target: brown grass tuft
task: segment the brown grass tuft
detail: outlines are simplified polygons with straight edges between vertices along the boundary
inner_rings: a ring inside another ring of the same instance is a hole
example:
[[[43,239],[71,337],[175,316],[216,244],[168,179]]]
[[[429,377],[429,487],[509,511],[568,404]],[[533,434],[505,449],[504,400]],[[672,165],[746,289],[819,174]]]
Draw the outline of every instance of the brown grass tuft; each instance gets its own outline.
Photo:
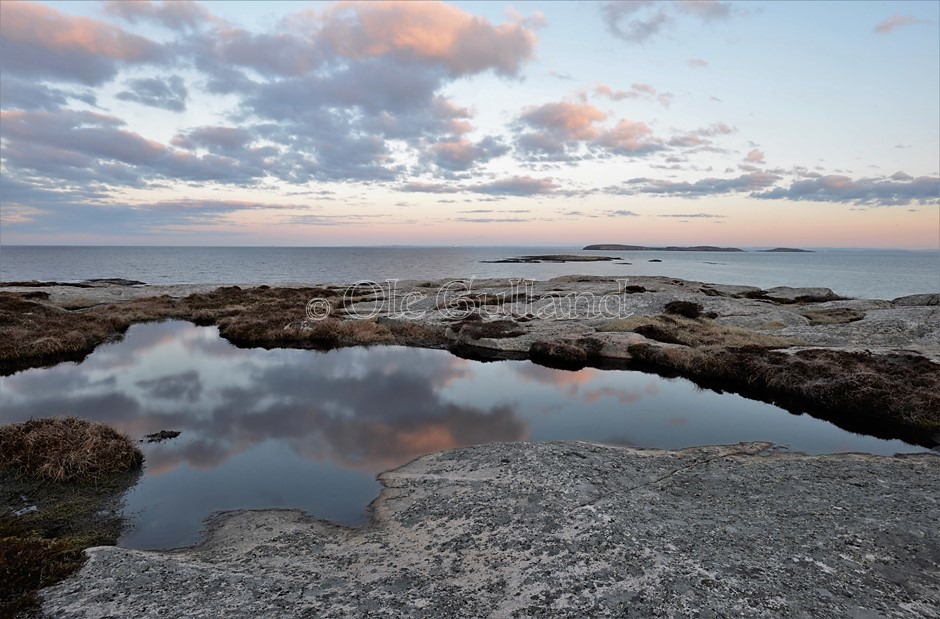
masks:
[[[699,304],[694,302],[677,300],[666,303],[664,307],[665,314],[678,315],[692,319],[700,317],[702,310],[702,306]]]
[[[635,361],[657,368],[670,370],[710,386],[728,387],[747,395],[776,402],[796,410],[808,410],[850,420],[876,420],[880,423],[889,422],[932,434],[940,429],[940,366],[920,356],[902,354],[876,355],[824,349],[805,350],[792,354],[752,346],[733,348],[710,347],[698,348],[661,348],[645,344],[628,348]]]
[[[144,458],[136,445],[128,438],[106,425],[73,417],[43,418],[42,419],[0,426],[0,465],[7,466],[19,475],[61,482],[66,481],[95,479],[103,475],[124,472],[140,468]]]

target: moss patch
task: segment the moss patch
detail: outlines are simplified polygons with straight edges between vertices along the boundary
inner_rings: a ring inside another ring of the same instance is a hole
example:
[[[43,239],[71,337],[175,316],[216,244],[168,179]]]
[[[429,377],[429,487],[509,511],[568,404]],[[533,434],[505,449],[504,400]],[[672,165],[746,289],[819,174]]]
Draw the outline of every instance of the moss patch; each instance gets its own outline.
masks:
[[[751,346],[773,348],[787,347],[797,344],[795,340],[769,335],[743,328],[724,325],[708,319],[695,320],[676,315],[660,315],[656,316],[637,316],[621,319],[612,320],[597,328],[602,332],[635,332],[656,341],[693,347],[712,346],[738,347]]]
[[[860,311],[848,308],[829,308],[827,309],[814,309],[801,312],[801,315],[809,319],[811,325],[845,324],[856,321],[861,320],[865,317],[865,313]]]
[[[55,584],[79,568],[85,560],[82,550],[91,546],[115,544],[124,526],[120,508],[122,495],[139,477],[142,457],[131,441],[105,425],[70,418],[62,419],[43,419],[0,427],[0,617],[31,617],[38,613],[38,589]]]

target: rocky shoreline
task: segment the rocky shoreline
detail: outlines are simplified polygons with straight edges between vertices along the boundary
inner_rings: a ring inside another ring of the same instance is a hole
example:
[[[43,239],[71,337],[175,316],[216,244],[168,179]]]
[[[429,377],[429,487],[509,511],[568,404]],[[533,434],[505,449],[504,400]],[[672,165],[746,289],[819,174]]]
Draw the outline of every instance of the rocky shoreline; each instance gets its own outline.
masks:
[[[329,285],[313,287],[163,286],[99,282],[92,285],[0,286],[0,372],[6,373],[67,360],[80,360],[98,345],[119,337],[133,322],[178,319],[219,327],[221,335],[238,346],[319,348],[387,344],[449,349],[458,355],[477,358],[530,358],[537,363],[565,368],[591,366],[633,368],[690,379],[709,389],[726,390],[833,421],[847,429],[934,447],[940,434],[940,307],[935,292],[890,300],[846,299],[825,288],[772,288],[704,283],[665,277],[566,276],[544,281],[490,279],[486,280],[401,281],[357,286]]]
[[[525,444],[485,445],[426,456],[380,477],[385,489],[373,504],[371,525],[353,530],[310,519],[295,510],[223,514],[212,523],[208,539],[197,547],[157,553],[100,546],[76,575],[43,592],[44,612],[54,617],[157,616],[405,616],[738,616],[939,616],[940,544],[936,530],[940,458],[933,454],[892,458],[860,455],[808,456],[782,452],[768,444],[705,447],[672,452],[571,443]],[[222,336],[238,346],[317,348],[389,344],[448,349],[465,357],[526,358],[551,366],[631,368],[687,377],[706,387],[731,391],[831,420],[844,428],[936,447],[940,416],[940,312],[937,293],[885,300],[844,299],[827,289],[759,288],[650,277],[567,276],[546,281],[446,280],[306,287],[148,286],[133,282],[0,286],[0,369],[4,374],[85,356],[138,322],[176,318],[218,327]]]
[[[309,519],[298,511],[256,511],[228,513],[212,521],[209,539],[196,547],[156,553],[104,546],[88,550],[89,560],[75,576],[43,592],[44,610],[50,617],[368,617],[582,617],[732,617],[937,617],[940,606],[940,539],[936,527],[940,478],[940,456],[883,457],[862,455],[810,456],[780,452],[767,442],[666,451],[565,442],[492,444],[428,455],[379,477],[384,489],[372,505],[370,525],[355,530]]]

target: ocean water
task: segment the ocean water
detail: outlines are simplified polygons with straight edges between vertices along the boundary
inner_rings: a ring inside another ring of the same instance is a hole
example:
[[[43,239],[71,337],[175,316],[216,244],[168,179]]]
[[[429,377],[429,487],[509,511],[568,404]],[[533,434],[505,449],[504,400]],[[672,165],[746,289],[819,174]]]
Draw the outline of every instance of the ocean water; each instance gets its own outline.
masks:
[[[940,291],[940,252],[870,251],[819,251],[810,253],[714,252],[586,252],[574,247],[326,247],[297,248],[269,247],[133,247],[1,246],[0,251],[0,281],[38,280],[77,281],[93,278],[117,277],[138,280],[150,284],[198,283],[217,284],[292,284],[349,283],[360,280],[468,278],[511,277],[543,280],[566,274],[617,275],[659,275],[714,283],[745,284],[766,288],[776,286],[823,286],[845,296],[886,299],[911,294]],[[481,262],[530,254],[615,255],[628,265],[611,262],[551,264],[494,264]]]

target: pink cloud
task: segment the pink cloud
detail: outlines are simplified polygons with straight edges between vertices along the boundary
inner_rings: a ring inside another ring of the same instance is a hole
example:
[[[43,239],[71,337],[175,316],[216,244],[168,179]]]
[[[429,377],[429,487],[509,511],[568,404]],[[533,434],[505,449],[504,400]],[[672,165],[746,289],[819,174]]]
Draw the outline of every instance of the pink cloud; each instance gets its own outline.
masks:
[[[342,2],[324,12],[320,36],[341,55],[356,59],[388,55],[400,55],[441,63],[456,75],[477,73],[491,68],[503,74],[516,74],[523,62],[532,57],[537,41],[537,35],[520,23],[493,25],[483,18],[473,16],[455,7],[438,2],[404,2],[356,3]]]
[[[521,115],[521,119],[531,125],[554,133],[566,140],[586,140],[595,138],[598,134],[598,129],[594,123],[603,121],[608,117],[605,113],[595,106],[585,103],[559,102],[545,104],[529,110]]]
[[[642,98],[651,99],[655,98],[661,105],[668,108],[671,104],[674,97],[673,93],[665,92],[659,93],[653,85],[642,83],[632,83],[629,90],[615,90],[605,84],[601,83],[593,88],[594,95],[605,97],[613,101],[620,101],[626,99],[638,99]]]
[[[912,16],[896,14],[878,23],[874,28],[874,32],[881,34],[887,34],[898,28],[919,23],[933,23],[928,20],[916,18]]]
[[[95,19],[71,16],[39,4],[5,0],[0,5],[0,51],[4,58],[4,68],[32,76],[49,75],[76,80],[91,84],[100,83],[113,77],[117,71],[116,63],[156,61],[161,55],[161,47],[149,39],[128,33],[119,28]]]
[[[644,123],[621,119],[613,129],[603,132],[596,140],[597,144],[615,152],[633,154],[648,152],[659,148],[659,144],[652,139],[653,130]]]
[[[745,156],[745,161],[756,164],[761,164],[765,163],[764,153],[758,149],[753,149]]]

